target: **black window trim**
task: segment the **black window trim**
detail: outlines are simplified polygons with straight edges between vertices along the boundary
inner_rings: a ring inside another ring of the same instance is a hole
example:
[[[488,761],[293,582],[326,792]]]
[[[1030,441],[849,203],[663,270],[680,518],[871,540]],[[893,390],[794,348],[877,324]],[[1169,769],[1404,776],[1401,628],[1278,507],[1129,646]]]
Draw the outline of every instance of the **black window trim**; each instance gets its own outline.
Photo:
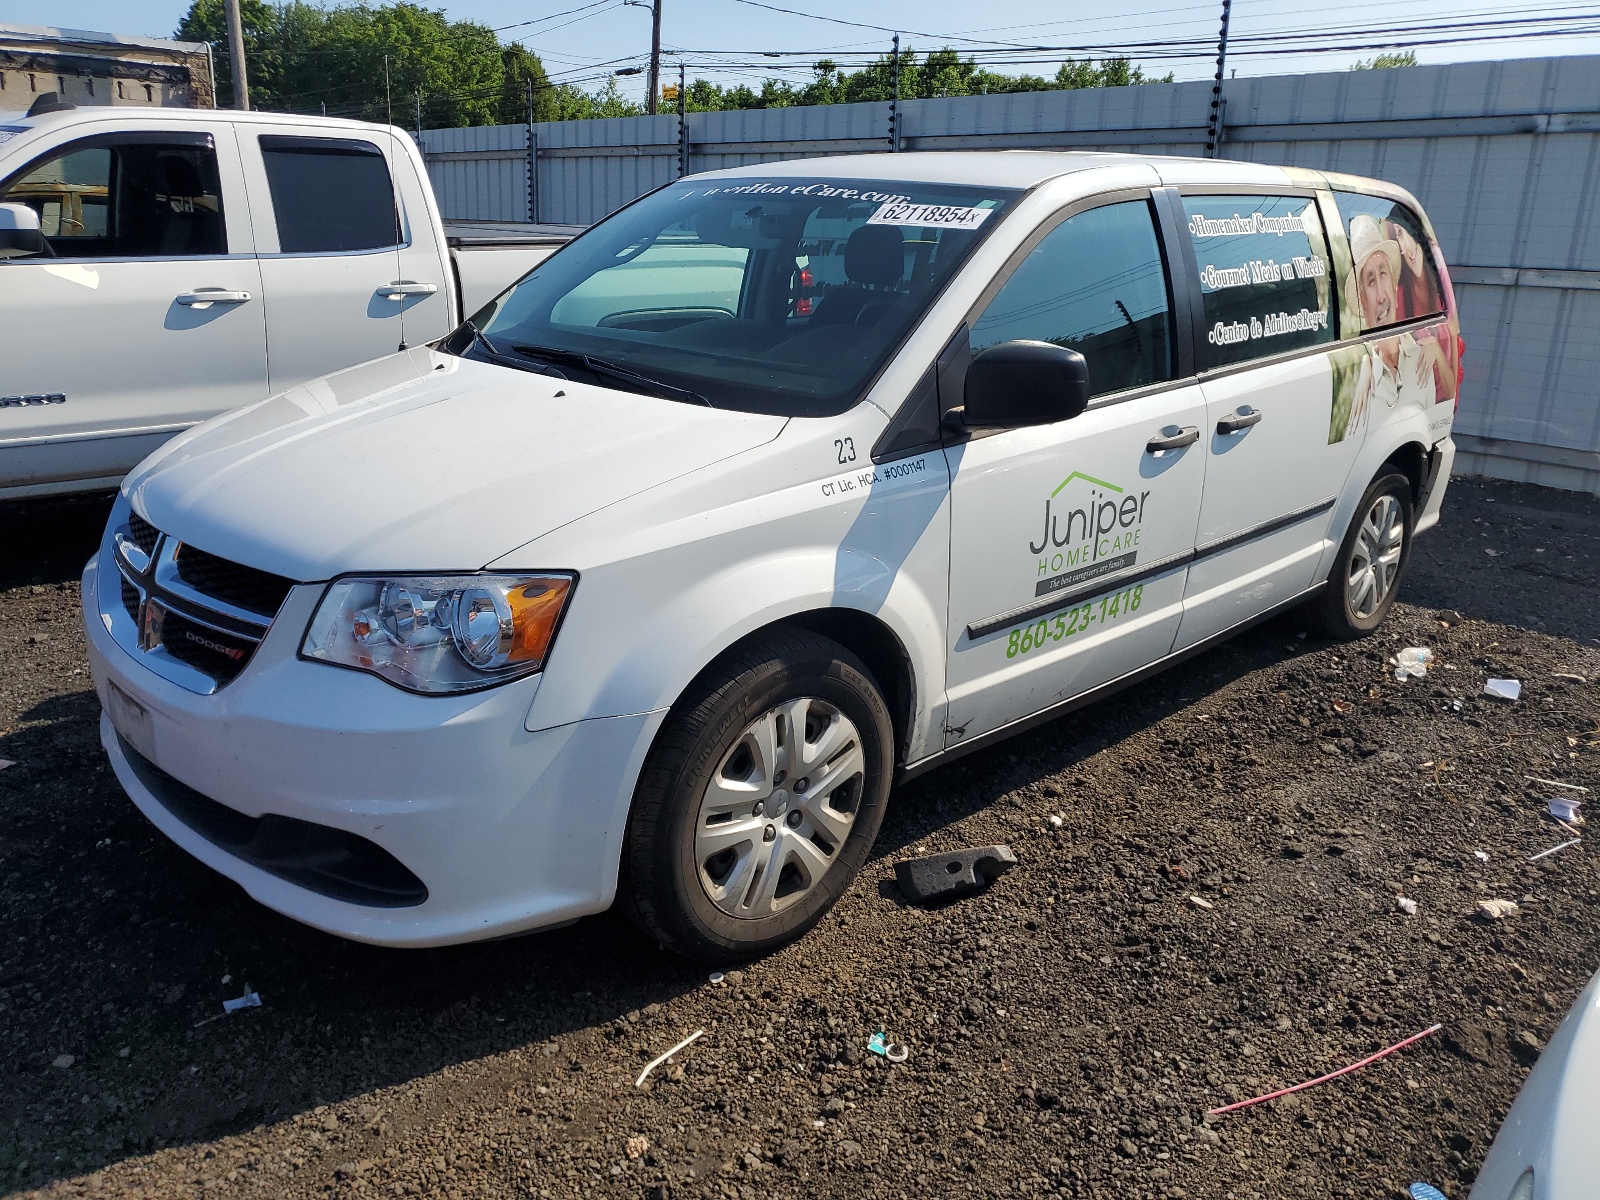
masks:
[[[94,133],[53,146],[32,158],[0,181],[0,193],[4,193],[10,186],[40,164],[82,150],[109,148],[120,145],[162,145],[207,150],[217,155],[215,135],[211,132],[194,130],[122,130]],[[220,254],[182,255],[80,255],[56,254],[47,259],[36,257],[2,259],[0,266],[29,266],[44,262],[65,264],[86,263],[179,262],[186,263],[253,259],[254,253],[230,251]],[[233,242],[228,233],[228,201],[223,191],[221,160],[219,155],[217,161],[217,182],[225,246]]]
[[[271,218],[268,224],[275,242],[281,247],[276,204],[272,196],[266,156],[268,150],[303,152],[333,156],[376,157],[382,160],[389,180],[395,215],[396,233],[394,242],[382,246],[348,250],[258,252],[254,257],[266,260],[321,259],[391,254],[410,249],[415,244],[410,222],[403,206],[394,162],[375,141],[301,134],[287,135],[258,133],[256,137],[258,160],[267,183],[266,198]]]

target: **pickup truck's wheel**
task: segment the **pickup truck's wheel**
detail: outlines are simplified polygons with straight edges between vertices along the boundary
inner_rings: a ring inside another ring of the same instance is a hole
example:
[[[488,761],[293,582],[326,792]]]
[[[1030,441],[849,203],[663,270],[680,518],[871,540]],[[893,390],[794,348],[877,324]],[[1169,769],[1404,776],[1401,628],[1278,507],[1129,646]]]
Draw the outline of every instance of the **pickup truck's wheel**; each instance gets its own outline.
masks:
[[[1368,635],[1382,623],[1394,601],[1410,551],[1414,519],[1411,484],[1405,475],[1387,469],[1367,488],[1358,505],[1326,587],[1316,601],[1316,615],[1322,630],[1332,637],[1347,641]]]
[[[878,687],[865,666],[843,646],[812,633],[786,630],[733,653],[684,698],[662,732],[640,778],[623,852],[625,910],[641,927],[673,951],[710,962],[734,961],[770,951],[806,933],[833,905],[865,861],[879,828],[892,778],[892,722]]]

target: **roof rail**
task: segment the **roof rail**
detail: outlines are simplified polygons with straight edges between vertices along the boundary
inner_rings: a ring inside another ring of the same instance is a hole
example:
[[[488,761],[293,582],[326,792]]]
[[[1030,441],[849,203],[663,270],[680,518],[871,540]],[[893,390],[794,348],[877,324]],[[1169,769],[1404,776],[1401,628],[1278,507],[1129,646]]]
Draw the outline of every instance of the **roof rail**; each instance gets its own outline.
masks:
[[[71,102],[60,99],[59,93],[53,91],[40,94],[31,105],[24,116],[29,117],[54,112],[72,110],[78,107]]]

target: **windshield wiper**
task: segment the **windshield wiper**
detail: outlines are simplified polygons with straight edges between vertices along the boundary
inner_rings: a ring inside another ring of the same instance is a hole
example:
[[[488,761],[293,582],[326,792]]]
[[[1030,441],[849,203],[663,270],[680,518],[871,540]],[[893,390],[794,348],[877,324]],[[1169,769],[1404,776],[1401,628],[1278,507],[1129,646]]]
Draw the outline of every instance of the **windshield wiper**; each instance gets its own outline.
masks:
[[[697,392],[677,387],[585,353],[544,346],[515,345],[510,348],[520,355],[530,358],[541,359],[557,367],[576,367],[587,371],[599,378],[627,385],[646,393],[669,399],[703,404],[708,407],[714,407],[709,399]]]
[[[516,369],[531,371],[538,373],[536,369],[499,346],[474,325],[469,322],[466,327],[471,330],[471,341],[465,349],[476,349],[490,360]]]

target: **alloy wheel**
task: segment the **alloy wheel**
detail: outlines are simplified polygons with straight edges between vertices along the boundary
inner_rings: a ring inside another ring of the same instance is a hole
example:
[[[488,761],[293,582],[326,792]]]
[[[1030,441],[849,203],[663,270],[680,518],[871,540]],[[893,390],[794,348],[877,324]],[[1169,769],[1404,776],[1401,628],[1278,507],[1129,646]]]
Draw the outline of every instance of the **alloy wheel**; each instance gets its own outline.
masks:
[[[816,888],[836,862],[855,821],[863,792],[867,765],[856,725],[831,703],[805,696],[772,707],[747,725],[720,762],[701,798],[695,826],[694,855],[700,881],[708,898],[726,915],[759,920],[782,911]]]
[[[1369,619],[1387,599],[1398,577],[1405,536],[1405,526],[1401,504],[1393,495],[1385,493],[1377,496],[1363,519],[1352,550],[1346,592],[1350,612],[1358,619]]]

